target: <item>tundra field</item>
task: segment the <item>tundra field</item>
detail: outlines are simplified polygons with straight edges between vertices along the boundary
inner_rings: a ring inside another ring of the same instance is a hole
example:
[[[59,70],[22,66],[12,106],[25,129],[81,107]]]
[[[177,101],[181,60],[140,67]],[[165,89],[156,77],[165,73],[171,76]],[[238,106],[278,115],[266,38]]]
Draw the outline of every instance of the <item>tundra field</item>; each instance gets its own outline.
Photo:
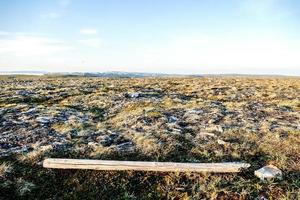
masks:
[[[1,76],[0,81],[0,199],[177,199],[300,199],[300,79],[296,77],[225,77],[219,76],[187,77],[138,78],[48,77],[44,76]],[[115,160],[190,162],[226,162],[237,161],[251,163],[251,168],[235,174],[155,172],[44,169],[41,164],[44,158],[81,158]],[[254,171],[268,164],[274,165],[283,171],[282,179],[262,181],[254,175]]]

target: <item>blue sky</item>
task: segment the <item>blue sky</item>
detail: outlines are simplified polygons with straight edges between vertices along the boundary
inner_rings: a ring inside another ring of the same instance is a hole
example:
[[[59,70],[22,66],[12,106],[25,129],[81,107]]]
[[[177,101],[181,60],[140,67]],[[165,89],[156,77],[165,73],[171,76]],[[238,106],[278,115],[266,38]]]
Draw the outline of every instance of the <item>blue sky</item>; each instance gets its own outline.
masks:
[[[0,71],[23,70],[66,71],[131,71],[193,74],[212,73],[288,74],[289,75],[300,75],[300,1],[293,0],[159,0],[27,0],[0,0]]]

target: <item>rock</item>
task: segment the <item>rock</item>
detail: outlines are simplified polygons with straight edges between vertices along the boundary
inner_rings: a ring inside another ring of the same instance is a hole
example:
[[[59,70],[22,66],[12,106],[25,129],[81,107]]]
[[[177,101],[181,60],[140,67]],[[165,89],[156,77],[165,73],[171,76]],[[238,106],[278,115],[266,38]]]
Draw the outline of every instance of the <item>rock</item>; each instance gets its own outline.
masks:
[[[219,140],[218,138],[217,143],[221,145],[226,145],[230,143],[224,141],[220,139]]]
[[[58,150],[63,150],[67,148],[68,144],[67,144],[63,142],[53,142],[51,145],[53,149]]]
[[[23,125],[24,123],[24,121],[18,121],[12,120],[11,122],[15,124],[16,125]]]
[[[0,116],[1,116],[6,112],[7,112],[8,109],[0,108]]]
[[[171,132],[169,133],[177,135],[179,134],[179,136],[182,132],[182,130],[177,128],[175,128],[171,129]]]
[[[29,147],[27,146],[21,146],[17,147],[13,147],[8,149],[4,151],[0,151],[0,157],[5,156],[7,156],[11,154],[11,153],[15,153],[17,154],[27,152],[29,151]]]
[[[198,115],[203,114],[204,111],[200,109],[191,109],[186,112],[188,114],[193,114]]]
[[[212,117],[213,118],[209,120],[208,123],[211,124],[216,124],[220,122],[223,118],[224,116],[220,114],[218,115],[216,115]]]
[[[90,146],[92,148],[96,147],[97,145],[98,147],[98,143],[92,142],[88,142],[88,146]]]
[[[223,131],[225,130],[221,127],[223,126],[217,126],[217,131],[221,133],[225,132]]]
[[[141,95],[138,93],[126,93],[125,96],[131,98],[137,98]]]
[[[224,131],[222,127],[223,126],[217,125],[213,125],[215,126],[210,126],[205,129],[206,131],[210,132],[214,132],[223,133]]]
[[[185,116],[183,117],[185,121],[188,121],[190,123],[195,124],[199,122],[200,116],[197,114],[187,112],[183,115]]]
[[[271,165],[266,165],[268,166],[263,167],[258,170],[255,171],[255,175],[259,178],[264,181],[264,180],[268,179],[267,180],[275,178],[282,179],[282,171],[275,166]]]
[[[174,123],[178,120],[177,117],[173,116],[170,116],[168,119],[169,124],[170,123]]]
[[[113,143],[113,139],[111,137],[107,136],[102,136],[96,139],[99,139],[99,144],[100,144],[105,147],[108,146],[109,146]]]
[[[133,151],[134,150],[134,146],[132,142],[124,142],[126,143],[122,143],[118,145],[117,144],[117,149],[120,151]]]
[[[223,105],[221,102],[217,101],[211,101],[210,105],[211,103],[211,107],[216,108],[222,107]]]
[[[272,129],[275,129],[281,126],[278,125],[280,124],[275,123],[277,122],[272,122],[270,126],[269,125],[269,130],[272,131],[274,130]]]
[[[278,108],[280,109],[280,110],[284,112],[291,112],[294,110],[289,106],[282,106]]]
[[[30,96],[32,93],[30,91],[22,90],[20,91],[18,91],[17,94],[23,96]]]
[[[69,131],[69,132],[71,139],[76,138],[78,135],[78,133],[76,129],[73,129]]]
[[[88,137],[94,134],[93,133],[93,132],[89,130],[82,130],[78,132],[77,133],[77,137]]]
[[[269,200],[263,195],[261,195],[256,198],[254,199],[257,200]]]
[[[38,117],[37,116],[36,121],[42,124],[46,124],[50,123],[51,119],[50,117]]]
[[[37,108],[32,108],[22,113],[23,114],[27,114],[31,115],[35,113],[36,111],[37,113]]]
[[[181,127],[185,127],[189,125],[189,123],[185,121],[182,121],[178,122],[178,125]]]
[[[116,133],[113,132],[108,136],[113,140],[119,137],[120,136]]]
[[[204,132],[200,132],[199,135],[201,137],[216,137],[216,135],[212,133]]]

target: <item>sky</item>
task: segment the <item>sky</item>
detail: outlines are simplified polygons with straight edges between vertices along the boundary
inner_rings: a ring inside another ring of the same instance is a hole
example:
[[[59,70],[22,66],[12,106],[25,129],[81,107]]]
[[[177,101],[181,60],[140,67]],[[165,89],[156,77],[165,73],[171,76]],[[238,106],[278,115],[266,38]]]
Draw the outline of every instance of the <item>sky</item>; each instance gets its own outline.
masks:
[[[129,0],[0,0],[0,71],[21,71],[26,70],[56,72],[92,72],[115,71],[142,72],[154,72],[178,74],[224,74],[228,73],[247,74],[269,74],[300,75],[300,1],[294,0]]]

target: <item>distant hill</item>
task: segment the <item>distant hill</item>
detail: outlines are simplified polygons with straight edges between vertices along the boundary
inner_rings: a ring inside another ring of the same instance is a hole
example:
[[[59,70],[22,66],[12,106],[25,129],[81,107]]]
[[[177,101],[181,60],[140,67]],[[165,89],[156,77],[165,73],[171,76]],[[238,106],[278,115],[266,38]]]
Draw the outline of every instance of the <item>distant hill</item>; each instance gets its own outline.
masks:
[[[174,74],[154,73],[131,72],[114,71],[104,72],[55,72],[35,71],[0,71],[0,75],[39,75],[50,76],[71,77],[97,77],[118,78],[133,78],[154,77],[168,77],[181,76],[179,77],[186,76],[200,76],[198,75],[188,75]]]
[[[150,73],[132,72],[113,71],[111,72],[79,72],[61,73],[47,73],[44,75],[53,76],[71,76],[90,77],[99,77],[118,78],[134,78],[153,77],[161,77],[180,76],[187,76],[185,75],[170,74],[156,73]]]
[[[0,71],[0,75],[41,75],[50,76],[71,77],[96,77],[117,78],[134,78],[155,77],[300,77],[298,76],[276,75],[277,74],[271,75],[273,74],[200,74],[192,74],[188,75],[180,74],[176,74],[154,73],[132,72],[115,71],[101,72],[57,72],[35,71]]]

